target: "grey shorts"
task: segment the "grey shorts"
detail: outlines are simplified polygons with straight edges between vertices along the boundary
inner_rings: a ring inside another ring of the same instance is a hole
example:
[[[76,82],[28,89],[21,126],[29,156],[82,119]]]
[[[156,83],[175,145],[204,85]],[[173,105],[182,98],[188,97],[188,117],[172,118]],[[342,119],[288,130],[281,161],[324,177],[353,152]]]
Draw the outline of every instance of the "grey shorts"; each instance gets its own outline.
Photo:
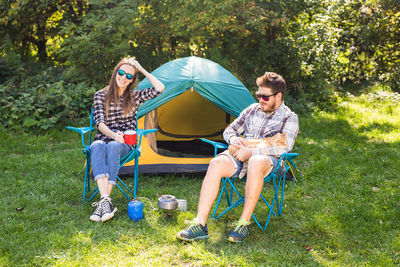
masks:
[[[230,158],[235,165],[235,171],[233,175],[231,177],[237,178],[243,167],[243,162],[241,162],[234,157],[234,156],[230,154],[228,150],[226,150],[216,155],[219,156],[224,155]],[[256,155],[262,157],[271,162],[271,163],[273,167],[271,171],[271,172],[275,170],[278,166],[278,159],[272,156],[262,155]],[[280,176],[284,174],[284,169],[283,160],[280,165],[278,170],[276,172],[277,175]]]

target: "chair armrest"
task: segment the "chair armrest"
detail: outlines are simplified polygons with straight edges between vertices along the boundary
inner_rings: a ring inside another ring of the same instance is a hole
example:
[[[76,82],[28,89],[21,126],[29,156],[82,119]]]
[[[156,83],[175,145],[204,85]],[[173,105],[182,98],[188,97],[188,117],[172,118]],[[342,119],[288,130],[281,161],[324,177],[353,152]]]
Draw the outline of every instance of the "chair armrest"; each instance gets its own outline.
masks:
[[[138,137],[138,143],[137,148],[140,148],[142,139],[142,137],[148,134],[158,131],[158,129],[136,129],[136,130]]]
[[[82,127],[78,128],[76,127],[66,126],[66,128],[74,131],[80,134],[84,134],[93,130],[95,130],[95,128],[91,127]]]
[[[281,155],[278,162],[278,166],[280,166],[282,160],[291,162],[292,164],[292,160],[298,156],[298,153],[285,153]]]
[[[134,158],[136,157],[140,157],[141,153],[141,145],[142,137],[150,133],[156,132],[159,129],[145,129],[147,130],[141,129],[136,129],[137,136],[138,140],[137,146],[127,154],[123,157],[120,160],[120,167],[122,167],[125,163],[130,161]]]
[[[214,149],[214,157],[215,157],[217,153],[217,149],[227,149],[228,147],[229,146],[223,143],[218,142],[209,140],[204,138],[200,138],[201,141],[208,143],[212,145],[213,145]]]
[[[96,129],[92,127],[77,127],[67,126],[66,129],[72,130],[80,134],[81,135],[82,145],[87,149],[89,149],[89,145],[86,145],[85,142],[84,135],[87,133],[92,133],[90,132]]]
[[[156,132],[158,129],[145,129],[147,130],[141,129],[137,129],[137,133],[140,135],[144,136],[150,133]]]
[[[285,153],[280,157],[284,157],[284,159],[289,161],[292,160],[298,156],[298,153]]]

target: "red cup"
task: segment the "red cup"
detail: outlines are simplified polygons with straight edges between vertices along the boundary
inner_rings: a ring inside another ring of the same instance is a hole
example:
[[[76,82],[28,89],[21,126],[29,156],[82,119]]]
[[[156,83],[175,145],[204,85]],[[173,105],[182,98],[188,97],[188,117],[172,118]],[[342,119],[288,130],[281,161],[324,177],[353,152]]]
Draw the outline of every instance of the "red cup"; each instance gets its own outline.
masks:
[[[137,141],[137,136],[136,131],[132,130],[128,130],[124,132],[124,142],[128,145],[136,145]]]

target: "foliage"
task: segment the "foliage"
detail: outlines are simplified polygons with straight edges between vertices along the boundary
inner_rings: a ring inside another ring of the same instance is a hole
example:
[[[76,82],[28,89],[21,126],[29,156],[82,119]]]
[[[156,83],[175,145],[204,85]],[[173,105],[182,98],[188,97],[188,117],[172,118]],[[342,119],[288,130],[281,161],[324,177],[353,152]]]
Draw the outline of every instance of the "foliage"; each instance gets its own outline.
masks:
[[[81,25],[70,25],[63,31],[73,33],[70,37],[65,40],[59,52],[66,62],[69,67],[67,77],[74,80],[83,81],[100,86],[102,86],[109,82],[112,70],[121,58],[130,54],[130,37],[135,28],[134,19],[137,15],[137,7],[133,2],[128,0],[111,3],[108,1],[96,0],[91,2],[86,14],[82,19]]]
[[[46,1],[28,0],[0,0],[0,29],[4,34],[3,38],[7,38],[13,45],[11,50],[15,49],[21,54],[26,56],[31,54],[32,50],[37,53],[38,59],[43,62],[46,62],[48,58],[48,47],[54,46],[62,40],[63,36],[60,31],[63,25],[70,23],[79,23],[80,17],[83,16],[86,6],[86,1],[76,0],[50,0]]]
[[[174,1],[170,0],[156,1],[137,1],[137,7],[129,1],[121,1],[112,5],[102,1],[93,1],[79,28],[67,30],[76,33],[66,40],[61,50],[64,56],[69,59],[74,73],[84,73],[87,78],[96,83],[104,83],[116,61],[126,54],[135,55],[144,66],[153,69],[171,59],[192,55],[206,57],[219,63],[232,72],[253,92],[255,85],[255,79],[266,70],[281,73],[287,79],[292,99],[296,99],[301,94],[308,96],[318,104],[330,103],[330,96],[326,95],[322,98],[312,99],[316,94],[329,92],[327,82],[319,76],[308,78],[311,74],[301,68],[301,58],[296,55],[300,53],[296,46],[296,42],[289,38],[289,22],[297,17],[305,4],[301,2],[295,5],[287,5],[278,1],[262,2],[235,1],[231,0],[217,1]],[[307,109],[302,104],[297,103],[300,109]],[[321,63],[329,66],[330,61],[326,60]],[[125,17],[120,16],[123,9]]]
[[[268,0],[222,0],[218,1],[204,0],[140,0],[136,1],[124,0],[111,2],[104,0],[76,1],[53,0],[49,1],[17,0],[1,0],[0,18],[0,83],[4,87],[2,91],[10,102],[22,101],[20,106],[26,105],[24,98],[13,99],[28,90],[32,92],[32,86],[27,83],[19,84],[11,70],[18,69],[21,73],[20,77],[37,75],[35,86],[46,87],[48,83],[46,73],[49,68],[57,68],[62,74],[54,82],[69,90],[80,84],[88,89],[87,95],[95,88],[100,89],[108,83],[112,69],[121,58],[128,55],[135,56],[147,70],[151,71],[163,64],[176,58],[194,55],[211,59],[229,70],[252,92],[256,89],[255,79],[266,71],[281,73],[287,82],[288,92],[287,102],[298,114],[314,110],[331,110],[337,106],[340,97],[350,90],[360,92],[366,85],[378,82],[396,91],[400,91],[400,30],[399,26],[400,10],[396,0],[380,0],[366,1],[356,0],[342,1],[336,0],[312,1],[298,0],[290,1]],[[17,126],[16,121],[11,124],[5,124],[8,128]],[[20,68],[21,64],[29,64],[30,68]],[[87,111],[82,110],[72,114],[83,114]],[[9,93],[17,89],[21,94]],[[46,89],[39,93],[51,92]],[[32,98],[34,103],[40,98]]]
[[[89,87],[84,83],[73,84],[69,82],[65,82],[60,74],[63,70],[59,67],[48,67],[39,71],[29,64],[25,64],[19,67],[33,74],[32,76],[16,75],[5,83],[0,85],[0,110],[2,125],[5,127],[16,130],[40,132],[51,129],[58,125],[60,127],[65,125],[76,119],[87,115],[92,103],[93,95],[95,90]],[[39,73],[30,72],[31,69]]]
[[[193,218],[196,214],[202,177],[174,176],[139,176],[139,196],[144,205],[144,220],[133,222],[127,216],[127,200],[116,188],[112,193],[113,202],[119,210],[114,219],[106,223],[93,223],[88,219],[94,208],[89,204],[82,204],[83,173],[77,174],[83,167],[84,156],[80,150],[80,138],[75,132],[54,130],[40,136],[28,134],[16,135],[0,128],[0,149],[1,189],[0,200],[3,205],[0,222],[0,265],[13,266],[25,265],[90,266],[250,266],[398,266],[400,262],[400,230],[398,226],[400,193],[398,189],[400,168],[397,160],[400,155],[400,103],[388,97],[375,101],[370,96],[391,94],[380,89],[376,89],[358,97],[354,96],[341,103],[335,112],[320,112],[300,117],[300,132],[293,150],[301,155],[294,161],[304,175],[295,182],[287,181],[285,187],[285,199],[282,217],[271,216],[267,232],[260,231],[254,222],[250,226],[250,234],[243,244],[231,244],[225,239],[232,223],[241,215],[241,207],[236,208],[216,221],[209,220],[210,240],[191,243],[184,243],[176,241],[175,234],[185,226],[184,220]],[[157,198],[163,194],[171,194],[188,201],[188,210],[168,216],[160,210],[153,210],[151,206],[157,207]],[[272,184],[266,184],[264,190],[265,195],[272,196]],[[123,180],[132,186],[132,176],[126,176]],[[257,205],[256,213],[264,212],[263,205]],[[380,103],[390,103],[392,111]]]
[[[386,0],[376,1],[368,1],[354,0],[343,3],[339,1],[331,4],[328,14],[331,22],[337,30],[338,36],[335,50],[337,51],[337,64],[334,70],[334,78],[339,82],[347,83],[365,81],[380,81],[389,84],[393,90],[399,90],[399,79],[400,53],[398,48],[400,44],[400,38],[398,34],[400,27],[399,23],[400,11],[397,1]]]

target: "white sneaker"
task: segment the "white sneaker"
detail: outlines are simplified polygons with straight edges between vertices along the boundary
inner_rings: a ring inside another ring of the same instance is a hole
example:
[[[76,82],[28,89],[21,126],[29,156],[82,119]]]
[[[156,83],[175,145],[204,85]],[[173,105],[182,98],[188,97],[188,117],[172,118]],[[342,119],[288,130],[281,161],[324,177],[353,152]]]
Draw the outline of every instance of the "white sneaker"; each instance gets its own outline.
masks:
[[[97,206],[97,207],[93,213],[90,217],[90,220],[96,222],[102,221],[101,220],[101,218],[103,214],[103,209],[101,203],[101,201],[97,202],[92,203],[92,206]]]
[[[114,215],[117,211],[118,210],[111,202],[111,198],[109,197],[105,197],[99,202],[101,202],[102,212],[101,221],[105,222],[105,221],[109,220],[114,217]]]

